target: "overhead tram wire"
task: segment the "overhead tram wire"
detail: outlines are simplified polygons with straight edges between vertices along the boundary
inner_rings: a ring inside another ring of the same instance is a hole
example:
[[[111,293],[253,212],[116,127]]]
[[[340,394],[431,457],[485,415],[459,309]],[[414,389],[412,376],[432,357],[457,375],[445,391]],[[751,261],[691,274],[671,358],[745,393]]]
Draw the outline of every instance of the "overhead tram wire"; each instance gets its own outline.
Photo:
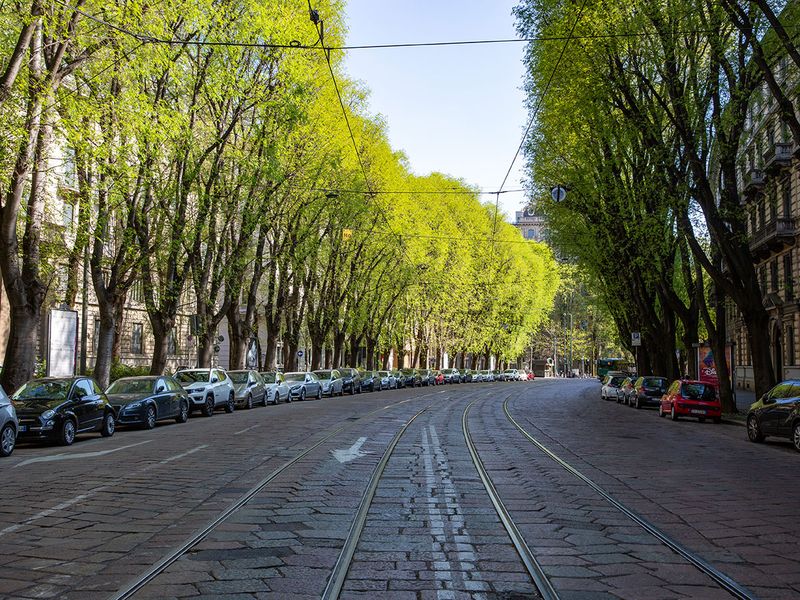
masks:
[[[151,44],[220,47],[235,47],[296,50],[323,50],[327,52],[336,51],[438,47],[544,42],[625,38],[640,38],[657,37],[659,33],[654,31],[584,34],[577,36],[573,35],[537,36],[521,38],[506,38],[467,40],[454,40],[423,42],[408,42],[329,46],[321,47],[318,42],[314,44],[305,44],[295,39],[286,43],[266,42],[252,42],[232,40],[174,39],[162,38],[145,33],[140,33],[109,22],[62,0],[52,0],[57,4],[101,25],[142,42]],[[709,34],[717,31],[710,29],[688,29],[673,32],[677,35]],[[784,29],[800,28],[800,25],[785,24]]]

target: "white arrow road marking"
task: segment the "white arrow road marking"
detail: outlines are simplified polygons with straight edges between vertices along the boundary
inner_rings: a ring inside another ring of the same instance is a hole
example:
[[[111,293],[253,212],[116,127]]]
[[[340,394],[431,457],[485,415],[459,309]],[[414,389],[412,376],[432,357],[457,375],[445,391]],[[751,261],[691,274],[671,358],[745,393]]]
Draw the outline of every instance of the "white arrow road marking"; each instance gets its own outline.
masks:
[[[361,448],[366,441],[368,437],[360,437],[352,446],[346,449],[331,450],[332,455],[341,463],[348,462],[372,453],[367,451],[362,451]]]
[[[119,447],[112,449],[92,452],[72,453],[63,453],[54,455],[32,458],[19,463],[13,467],[16,468],[34,463],[47,462],[102,456],[151,442],[153,440],[144,440],[144,441]]]

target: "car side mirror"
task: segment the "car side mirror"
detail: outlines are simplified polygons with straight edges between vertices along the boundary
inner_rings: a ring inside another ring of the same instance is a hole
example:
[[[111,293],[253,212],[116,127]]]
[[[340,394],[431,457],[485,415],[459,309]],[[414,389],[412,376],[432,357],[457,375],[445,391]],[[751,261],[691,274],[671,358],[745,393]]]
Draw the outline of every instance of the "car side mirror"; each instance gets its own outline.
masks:
[[[210,381],[211,384],[216,383],[220,380],[216,377],[212,377]]]
[[[162,393],[165,391],[165,387],[162,385],[161,385],[156,389],[156,393]]]

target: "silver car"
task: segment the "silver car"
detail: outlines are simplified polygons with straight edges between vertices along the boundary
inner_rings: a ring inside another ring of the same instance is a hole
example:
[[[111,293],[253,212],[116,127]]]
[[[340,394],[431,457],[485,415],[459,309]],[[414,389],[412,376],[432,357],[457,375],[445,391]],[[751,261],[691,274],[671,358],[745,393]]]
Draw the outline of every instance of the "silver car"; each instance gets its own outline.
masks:
[[[240,407],[249,409],[256,405],[266,406],[267,402],[266,389],[262,378],[259,373],[253,370],[238,370],[227,372],[234,387],[235,399],[236,408]]]
[[[388,371],[378,371],[378,375],[380,376],[381,380],[381,389],[397,389],[398,385],[397,378],[392,372]]]
[[[14,407],[10,400],[1,387],[0,390],[0,457],[6,457],[11,455],[15,447],[16,439],[19,427],[16,412]]]
[[[312,373],[317,376],[322,387],[322,394],[331,397],[338,395],[339,396],[343,396],[343,379],[338,370],[335,369],[331,370],[317,370]]]
[[[286,383],[289,387],[291,397],[301,400],[311,397],[318,399],[322,399],[322,388],[316,375],[310,372],[289,372],[285,374]]]
[[[280,401],[292,402],[290,391],[282,372],[260,372],[265,384],[267,397],[267,401],[277,405]]]

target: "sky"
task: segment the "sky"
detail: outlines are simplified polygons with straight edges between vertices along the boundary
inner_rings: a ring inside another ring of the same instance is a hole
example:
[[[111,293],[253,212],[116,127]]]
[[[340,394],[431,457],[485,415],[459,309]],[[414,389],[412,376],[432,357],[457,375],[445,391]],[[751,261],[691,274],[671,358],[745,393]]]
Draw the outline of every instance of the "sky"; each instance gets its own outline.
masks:
[[[361,81],[371,91],[370,110],[383,116],[387,123],[392,147],[405,152],[415,174],[422,175],[438,170],[487,191],[499,190],[524,133],[528,117],[523,105],[524,43],[517,43],[465,46],[389,49],[349,50],[345,60],[345,69],[351,78]],[[348,0],[346,11],[348,28],[347,45],[509,38],[517,37],[511,12],[517,2],[509,0]],[[501,194],[500,209],[513,220],[514,212],[525,203],[524,193]],[[520,154],[503,190],[519,190],[521,185],[523,158]],[[482,196],[483,202],[495,196]]]

